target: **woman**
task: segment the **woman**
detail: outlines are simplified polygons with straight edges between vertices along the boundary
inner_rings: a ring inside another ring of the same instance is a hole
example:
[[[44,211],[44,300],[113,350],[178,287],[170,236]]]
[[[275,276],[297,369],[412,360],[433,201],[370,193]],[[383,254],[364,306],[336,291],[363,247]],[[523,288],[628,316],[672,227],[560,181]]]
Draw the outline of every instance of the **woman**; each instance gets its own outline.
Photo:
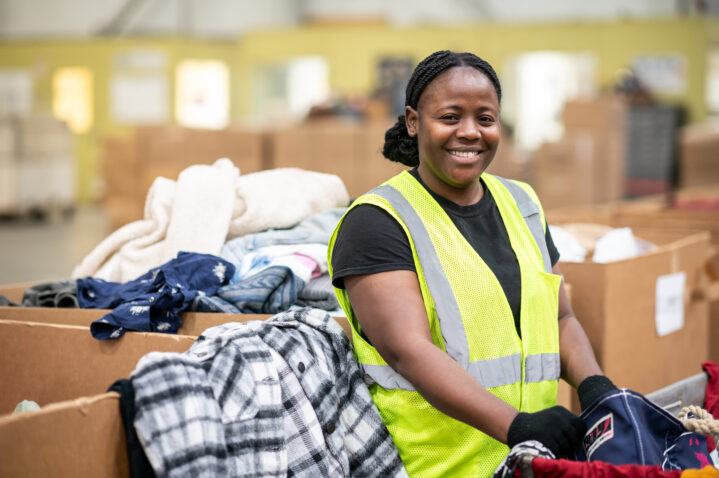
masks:
[[[508,446],[534,438],[558,454],[566,453],[582,439],[584,425],[580,418],[556,404],[559,373],[578,389],[583,406],[614,386],[600,371],[585,333],[572,313],[556,264],[558,257],[537,199],[528,185],[482,174],[493,159],[499,143],[501,86],[491,65],[473,54],[439,51],[419,62],[407,86],[405,115],[387,132],[383,155],[416,169],[402,173],[355,201],[338,226],[330,242],[331,275],[340,301],[352,325],[355,351],[375,401],[411,476],[489,476],[507,453]]]

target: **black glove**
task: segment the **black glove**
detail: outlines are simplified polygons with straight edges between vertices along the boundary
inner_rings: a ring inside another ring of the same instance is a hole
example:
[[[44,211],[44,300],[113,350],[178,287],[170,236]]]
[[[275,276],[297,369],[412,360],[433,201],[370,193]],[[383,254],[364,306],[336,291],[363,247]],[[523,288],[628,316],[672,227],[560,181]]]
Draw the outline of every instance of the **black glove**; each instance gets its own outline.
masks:
[[[584,379],[580,384],[577,389],[578,396],[580,401],[581,410],[583,411],[590,406],[598,398],[606,393],[618,390],[611,380],[605,376],[601,375],[593,375]]]
[[[520,412],[515,418],[508,429],[508,444],[510,448],[519,443],[529,440],[539,441],[557,456],[566,456],[580,443],[586,430],[586,426],[581,418],[562,406],[556,406],[534,413],[528,413]]]

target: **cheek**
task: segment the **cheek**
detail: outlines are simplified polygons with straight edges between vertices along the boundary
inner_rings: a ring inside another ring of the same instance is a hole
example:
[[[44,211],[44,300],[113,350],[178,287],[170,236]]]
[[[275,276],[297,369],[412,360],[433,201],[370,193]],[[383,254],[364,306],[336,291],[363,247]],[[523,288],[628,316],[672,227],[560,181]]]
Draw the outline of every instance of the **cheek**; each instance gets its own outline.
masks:
[[[500,128],[497,126],[493,127],[485,129],[484,136],[486,141],[494,144],[498,144],[500,139]]]

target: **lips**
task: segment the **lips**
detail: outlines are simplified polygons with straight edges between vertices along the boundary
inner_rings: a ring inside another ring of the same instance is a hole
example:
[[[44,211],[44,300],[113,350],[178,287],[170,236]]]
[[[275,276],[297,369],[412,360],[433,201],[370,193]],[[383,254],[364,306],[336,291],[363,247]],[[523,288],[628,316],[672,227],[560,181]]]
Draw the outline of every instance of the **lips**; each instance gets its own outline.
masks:
[[[456,150],[448,149],[447,152],[451,155],[461,159],[473,159],[479,156],[481,152],[480,150],[468,150],[470,151]]]

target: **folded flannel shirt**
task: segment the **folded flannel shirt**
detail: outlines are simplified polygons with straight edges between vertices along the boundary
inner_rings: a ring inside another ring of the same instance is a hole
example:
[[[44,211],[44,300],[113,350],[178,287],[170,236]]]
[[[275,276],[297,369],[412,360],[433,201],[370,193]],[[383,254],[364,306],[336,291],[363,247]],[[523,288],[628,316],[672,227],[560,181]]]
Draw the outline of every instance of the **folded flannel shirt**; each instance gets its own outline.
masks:
[[[393,442],[372,400],[354,359],[349,342],[338,324],[325,312],[315,309],[301,309],[279,314],[268,320],[226,324],[206,330],[189,350],[183,354],[152,352],[141,359],[131,377],[135,393],[135,428],[157,477],[213,476],[254,477],[297,476],[304,477],[407,476]]]

